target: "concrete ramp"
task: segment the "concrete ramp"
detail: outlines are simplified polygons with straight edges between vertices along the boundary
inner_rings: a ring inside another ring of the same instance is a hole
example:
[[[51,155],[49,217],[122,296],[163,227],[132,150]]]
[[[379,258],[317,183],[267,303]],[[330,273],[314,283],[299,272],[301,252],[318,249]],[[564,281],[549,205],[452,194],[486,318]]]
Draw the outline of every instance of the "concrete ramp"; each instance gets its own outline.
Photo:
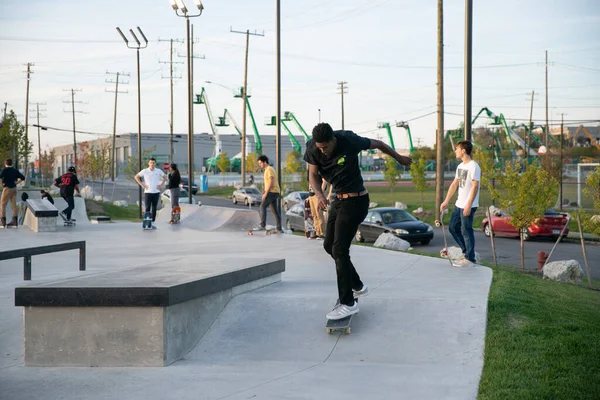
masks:
[[[81,197],[75,197],[74,200],[75,205],[75,209],[72,213],[72,219],[75,219],[77,225],[86,224],[91,224],[88,217],[85,203],[85,199]],[[66,201],[60,197],[54,197],[55,206],[59,212],[63,210],[67,207]],[[57,224],[63,226],[64,222],[61,217],[57,219]]]
[[[187,228],[203,231],[237,231],[251,229],[259,225],[260,221],[260,217],[258,211],[245,210],[225,207],[203,206],[181,204],[181,225]],[[160,211],[157,217],[157,223],[168,223],[171,216],[171,210],[169,206]]]

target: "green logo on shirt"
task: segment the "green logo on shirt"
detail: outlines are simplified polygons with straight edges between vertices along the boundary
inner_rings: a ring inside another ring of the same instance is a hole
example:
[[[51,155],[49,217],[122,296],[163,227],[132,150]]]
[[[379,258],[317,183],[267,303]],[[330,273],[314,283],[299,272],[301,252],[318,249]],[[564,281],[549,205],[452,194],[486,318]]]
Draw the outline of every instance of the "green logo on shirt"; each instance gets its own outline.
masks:
[[[345,161],[346,161],[345,156],[340,157],[337,161],[337,164],[340,165],[344,165]]]

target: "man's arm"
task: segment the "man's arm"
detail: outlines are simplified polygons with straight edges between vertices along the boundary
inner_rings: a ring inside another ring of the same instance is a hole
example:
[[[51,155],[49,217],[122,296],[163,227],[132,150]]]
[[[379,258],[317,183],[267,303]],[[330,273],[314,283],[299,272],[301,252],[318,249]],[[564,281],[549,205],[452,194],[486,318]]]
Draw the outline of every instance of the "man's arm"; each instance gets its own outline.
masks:
[[[323,180],[319,173],[319,169],[317,165],[312,164],[308,163],[309,173],[309,181],[318,200],[319,208],[326,209],[328,201],[325,197],[322,188],[322,184]]]
[[[474,200],[478,192],[479,188],[479,181],[475,180],[472,180],[472,186],[467,202],[463,211],[463,215],[465,216],[469,216],[471,211],[471,207]]]
[[[142,187],[142,188],[147,189],[147,185],[146,185],[141,182],[139,173],[134,176],[135,181]]]
[[[274,175],[271,175],[271,173],[264,183],[265,186],[263,195],[262,196],[263,202],[266,198],[266,197],[270,191],[272,186],[273,186],[274,180]]]
[[[442,211],[447,208],[449,202],[452,197],[456,191],[458,187],[459,183],[459,181],[456,177],[449,188],[445,199],[440,206],[440,211]]]
[[[409,157],[403,156],[398,153],[384,142],[376,139],[370,139],[371,142],[370,149],[377,149],[388,155],[392,157],[399,163],[406,166],[410,166],[412,163],[412,159]]]

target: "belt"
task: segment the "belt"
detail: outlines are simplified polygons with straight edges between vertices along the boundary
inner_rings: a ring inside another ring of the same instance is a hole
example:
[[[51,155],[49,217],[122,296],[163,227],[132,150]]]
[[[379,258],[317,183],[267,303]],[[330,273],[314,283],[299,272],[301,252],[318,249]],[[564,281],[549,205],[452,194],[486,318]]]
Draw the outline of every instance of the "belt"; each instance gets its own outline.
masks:
[[[353,197],[359,197],[368,194],[368,192],[366,189],[360,192],[346,193],[344,193],[336,194],[337,199],[345,199]]]

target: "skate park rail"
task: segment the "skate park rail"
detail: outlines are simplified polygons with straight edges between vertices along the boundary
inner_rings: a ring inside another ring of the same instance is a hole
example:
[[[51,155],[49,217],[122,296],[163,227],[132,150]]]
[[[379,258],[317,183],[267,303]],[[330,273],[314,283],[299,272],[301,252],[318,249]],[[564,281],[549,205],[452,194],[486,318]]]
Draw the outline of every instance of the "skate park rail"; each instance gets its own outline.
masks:
[[[15,306],[23,307],[25,359],[25,366],[114,367],[136,367],[167,366],[180,359],[193,349],[233,297],[280,281],[285,268],[285,259],[245,259],[237,258],[221,259],[211,264],[199,262],[193,259],[182,258],[152,264],[15,288]]]
[[[0,260],[5,260],[23,257],[24,259],[24,280],[31,280],[32,256],[57,252],[79,249],[79,271],[86,271],[86,241],[79,241],[77,242],[73,242],[26,248],[10,250],[0,252]]]

